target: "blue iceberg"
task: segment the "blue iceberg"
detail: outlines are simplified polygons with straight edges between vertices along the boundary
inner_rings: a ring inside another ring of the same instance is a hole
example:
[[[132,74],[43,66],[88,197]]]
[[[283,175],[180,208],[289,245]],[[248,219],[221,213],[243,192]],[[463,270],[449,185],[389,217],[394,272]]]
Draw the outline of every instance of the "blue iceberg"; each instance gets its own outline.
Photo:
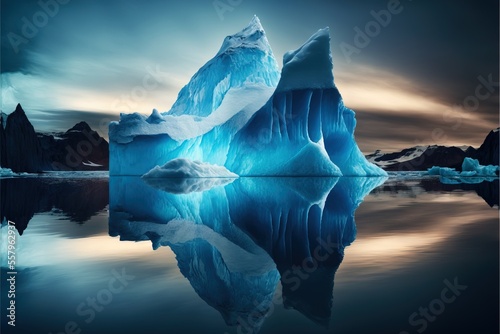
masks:
[[[499,178],[499,166],[491,165],[484,166],[479,164],[478,160],[466,157],[462,164],[462,171],[458,171],[453,168],[434,166],[427,170],[428,175],[439,175],[443,183],[451,184],[464,183],[480,183],[484,181],[491,181]]]
[[[248,26],[239,33],[227,37],[217,55],[200,69],[180,92],[177,100],[168,112],[153,111],[149,117],[139,114],[121,114],[119,122],[112,122],[109,127],[110,147],[110,175],[143,175],[157,166],[162,166],[172,160],[180,158],[221,166],[233,173],[243,176],[386,176],[385,171],[367,161],[357,146],[354,136],[354,131],[356,124],[355,113],[344,105],[340,94],[334,83],[329,28],[321,29],[298,49],[285,54],[281,74],[263,28],[258,18],[254,17]]]

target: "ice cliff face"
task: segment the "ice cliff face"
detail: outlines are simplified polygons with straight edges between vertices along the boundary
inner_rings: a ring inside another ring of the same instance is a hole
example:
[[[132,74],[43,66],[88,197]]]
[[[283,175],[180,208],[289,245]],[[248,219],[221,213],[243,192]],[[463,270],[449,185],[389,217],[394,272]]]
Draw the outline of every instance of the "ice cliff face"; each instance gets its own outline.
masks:
[[[333,80],[329,28],[319,30],[300,48],[285,54],[280,77],[273,54],[259,20],[255,17],[244,31],[226,38],[218,54],[197,72],[188,84],[181,91],[177,100],[170,111],[162,114],[156,111],[148,118],[139,114],[121,115],[121,121],[110,123],[110,175],[141,175],[176,158],[183,158],[222,166],[241,176],[299,176],[386,175],[383,170],[368,162],[361,153],[354,139],[356,121],[354,112],[345,107]]]

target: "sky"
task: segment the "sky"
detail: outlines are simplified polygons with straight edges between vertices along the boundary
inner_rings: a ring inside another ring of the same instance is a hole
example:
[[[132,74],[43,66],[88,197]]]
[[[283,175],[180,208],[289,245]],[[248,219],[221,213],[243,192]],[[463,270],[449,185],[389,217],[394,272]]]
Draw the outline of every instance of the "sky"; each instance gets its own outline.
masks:
[[[120,112],[150,114],[153,108],[168,111],[182,88],[196,71],[216,54],[226,36],[238,32],[248,24],[254,15],[259,16],[280,67],[285,52],[299,47],[320,28],[330,26],[335,82],[347,106],[355,110],[357,117],[356,139],[362,151],[368,153],[380,149],[387,152],[424,144],[480,146],[489,131],[499,126],[499,3],[495,0],[473,1],[431,0],[311,0],[307,1],[223,0],[141,0],[2,0],[1,5],[1,70],[2,112],[10,114],[20,102],[37,131],[64,131],[83,119],[107,138],[107,122],[118,119]]]

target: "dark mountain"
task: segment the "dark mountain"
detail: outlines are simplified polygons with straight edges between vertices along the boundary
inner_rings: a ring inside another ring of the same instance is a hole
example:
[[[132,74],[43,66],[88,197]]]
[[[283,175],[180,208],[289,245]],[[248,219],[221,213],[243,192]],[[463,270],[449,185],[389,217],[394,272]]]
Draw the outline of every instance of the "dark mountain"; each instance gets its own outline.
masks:
[[[15,172],[29,172],[33,173],[40,172],[47,169],[49,165],[48,161],[44,155],[36,133],[20,104],[18,104],[15,111],[8,116],[5,128],[0,135],[1,145],[5,166],[11,169]]]
[[[36,133],[32,125],[29,121],[22,107],[18,104],[15,111],[8,116],[4,126],[0,126],[0,145],[1,155],[0,166],[11,169],[15,172],[26,172],[35,173],[44,171],[61,170],[108,170],[109,164],[109,149],[108,142],[95,131],[85,122],[80,122],[66,132],[48,134]],[[3,115],[0,115],[0,119],[3,125]]]
[[[399,152],[389,153],[383,153],[379,151],[366,156],[368,160],[387,171],[424,171],[434,166],[447,167],[454,168],[461,171],[462,163],[465,157],[470,157],[479,160],[480,164],[485,165],[499,165],[499,131],[497,129],[490,132],[481,146],[477,149],[469,147],[465,150],[457,147],[437,146],[438,145],[428,146],[419,146],[406,149]]]
[[[499,165],[499,132],[500,128],[496,128],[498,129],[493,130],[488,134],[483,143],[477,150],[474,149],[467,152],[468,156],[472,158],[477,159],[481,165]]]
[[[109,166],[109,147],[108,142],[95,131],[85,122],[80,122],[64,133],[42,134],[38,134],[42,147],[51,162],[51,170],[108,170]]]

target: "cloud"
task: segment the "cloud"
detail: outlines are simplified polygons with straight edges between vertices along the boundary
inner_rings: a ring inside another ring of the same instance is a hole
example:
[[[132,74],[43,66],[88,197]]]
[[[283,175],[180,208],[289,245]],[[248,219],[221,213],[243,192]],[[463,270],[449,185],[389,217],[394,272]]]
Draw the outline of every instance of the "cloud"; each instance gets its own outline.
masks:
[[[181,78],[163,69],[160,65],[143,63],[131,68],[126,68],[117,61],[112,67],[105,64],[86,63],[80,59],[68,59],[60,61],[57,70],[52,70],[43,59],[35,59],[31,64],[38,65],[37,69],[29,74],[18,72],[2,74],[2,111],[14,110],[16,104],[20,103],[27,108],[40,111],[61,109],[86,110],[100,112],[133,112],[150,113],[153,108],[161,110],[168,110],[173,102],[185,78]]]
[[[119,115],[112,113],[108,113],[73,110],[48,110],[40,112],[25,109],[28,117],[36,130],[42,132],[64,132],[83,120],[87,122],[91,128],[99,133],[103,137],[107,139],[108,137],[108,127],[110,122],[119,120]]]
[[[445,103],[428,94],[423,88],[416,85],[409,79],[379,68],[373,66],[356,64],[352,64],[336,71],[336,83],[340,90],[346,105],[353,108],[368,109],[377,109],[395,112],[417,111],[421,113],[433,113],[441,108],[445,107]]]
[[[356,110],[357,125],[355,133],[356,139],[361,150],[365,153],[371,153],[380,148],[383,152],[392,152],[419,145],[431,145],[460,146],[464,145],[477,147],[480,146],[489,132],[498,125],[494,123],[490,124],[486,122],[477,123],[475,119],[471,118],[456,119],[452,122],[446,122],[439,114],[438,116],[427,114],[422,115],[417,112],[404,114],[392,113],[388,113],[384,111],[371,109],[373,110]]]
[[[369,65],[352,64],[348,69],[337,70],[336,83],[343,97],[345,104],[357,113],[357,122],[356,137],[362,151],[368,153],[378,149],[385,151],[395,151],[412,146],[429,144],[452,145],[468,145],[479,146],[489,131],[498,126],[498,91],[487,100],[480,103],[480,109],[473,111],[469,110],[462,105],[453,104],[437,92],[421,87],[417,83],[392,72]]]

